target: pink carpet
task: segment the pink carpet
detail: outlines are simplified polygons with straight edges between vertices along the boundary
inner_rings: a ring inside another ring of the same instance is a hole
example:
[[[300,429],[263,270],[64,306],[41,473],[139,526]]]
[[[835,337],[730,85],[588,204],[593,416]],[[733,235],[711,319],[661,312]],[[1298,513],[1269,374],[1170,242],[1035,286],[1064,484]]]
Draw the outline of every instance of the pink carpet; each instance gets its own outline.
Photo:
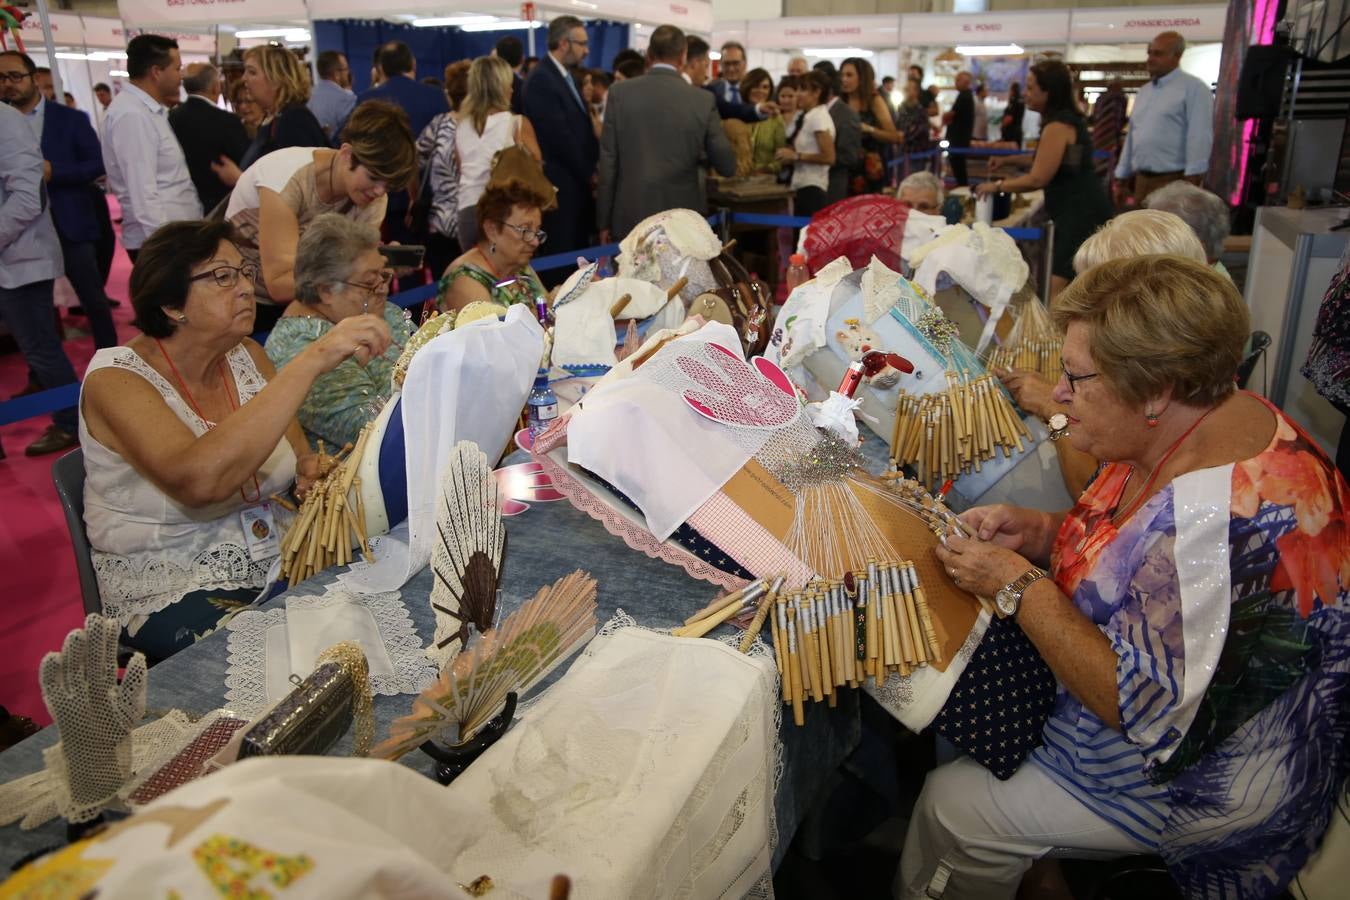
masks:
[[[83,621],[83,608],[69,535],[51,479],[51,467],[60,454],[30,458],[23,451],[51,422],[47,415],[0,427],[0,440],[8,457],[0,461],[0,702],[13,713],[27,715],[45,726],[50,720],[38,690],[37,669],[43,654],[60,647],[65,635]],[[109,296],[123,303],[113,311],[122,343],[138,332],[129,323],[133,316],[128,297],[130,262],[119,246],[107,286]],[[67,315],[65,349],[81,376],[95,350],[83,317]],[[27,368],[19,352],[0,353],[0,403],[23,389],[27,379]],[[113,200],[113,217],[120,215]]]

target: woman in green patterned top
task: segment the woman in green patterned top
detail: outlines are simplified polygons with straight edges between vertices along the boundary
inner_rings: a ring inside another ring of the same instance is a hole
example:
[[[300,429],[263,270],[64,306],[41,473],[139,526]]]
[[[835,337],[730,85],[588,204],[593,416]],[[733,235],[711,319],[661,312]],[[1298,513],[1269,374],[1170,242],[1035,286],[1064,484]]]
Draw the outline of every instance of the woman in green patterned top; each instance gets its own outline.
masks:
[[[321,440],[334,449],[355,441],[362,427],[377,415],[392,393],[391,371],[413,329],[401,309],[387,301],[392,275],[379,251],[379,232],[373,227],[336,214],[327,214],[314,218],[298,242],[295,266],[296,300],[288,305],[267,339],[265,350],[279,370],[343,319],[368,313],[382,317],[389,326],[392,342],[385,354],[371,359],[364,367],[350,358],[315,381],[297,416],[312,447]]]
[[[437,303],[442,311],[452,315],[470,303],[478,301],[490,301],[505,307],[515,303],[532,304],[535,298],[549,296],[530,264],[533,255],[547,238],[541,227],[543,206],[549,201],[521,181],[513,179],[502,183],[489,184],[477,205],[477,241],[474,247],[453,261],[439,281]]]
[[[787,145],[786,126],[781,116],[774,115],[751,126],[752,174],[777,174],[783,165],[775,157],[777,150]],[[748,103],[757,105],[772,100],[774,95],[774,86],[770,74],[763,68],[754,68],[746,74],[740,83],[740,94]]]

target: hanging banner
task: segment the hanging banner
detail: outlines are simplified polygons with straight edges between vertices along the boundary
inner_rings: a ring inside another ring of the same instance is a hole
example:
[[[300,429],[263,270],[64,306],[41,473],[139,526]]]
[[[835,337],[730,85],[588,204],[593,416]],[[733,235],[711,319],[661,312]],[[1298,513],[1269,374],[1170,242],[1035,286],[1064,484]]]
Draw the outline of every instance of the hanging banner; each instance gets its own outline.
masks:
[[[1227,12],[1226,4],[1189,6],[1076,9],[1071,13],[1070,40],[1076,43],[1147,43],[1160,32],[1176,31],[1189,41],[1221,41],[1224,35]]]
[[[603,18],[611,16],[653,25],[668,24],[675,25],[687,33],[711,34],[714,22],[712,4],[703,0],[604,0],[594,3],[575,0],[572,10],[573,14],[586,18]],[[588,7],[594,10],[587,12]]]
[[[858,16],[810,17],[795,17],[765,20],[753,20],[746,23],[746,45],[751,48],[769,50],[854,47],[865,48],[895,48],[899,47],[900,19],[895,15],[862,15]]]
[[[900,20],[900,40],[904,46],[950,46],[966,44],[998,44],[1015,43],[1023,45],[1065,44],[1069,34],[1069,10],[1033,10],[1013,12],[958,14],[904,14]]]
[[[74,14],[62,13],[52,13],[49,17],[54,44],[58,47],[64,46],[77,47],[81,45],[83,40],[83,29],[80,17]],[[31,46],[40,49],[44,39],[41,21],[37,13],[33,11],[28,14],[20,26],[21,34],[26,46]]]
[[[119,16],[129,29],[158,29],[165,26],[180,25],[193,25],[208,26],[223,22],[268,23],[282,21],[304,22],[308,19],[304,0],[118,0]]]
[[[90,49],[124,49],[133,37],[142,32],[150,32],[172,38],[178,42],[180,54],[198,54],[213,55],[216,50],[216,37],[210,33],[166,27],[127,28],[120,19],[85,17],[83,21],[83,33],[84,45]]]

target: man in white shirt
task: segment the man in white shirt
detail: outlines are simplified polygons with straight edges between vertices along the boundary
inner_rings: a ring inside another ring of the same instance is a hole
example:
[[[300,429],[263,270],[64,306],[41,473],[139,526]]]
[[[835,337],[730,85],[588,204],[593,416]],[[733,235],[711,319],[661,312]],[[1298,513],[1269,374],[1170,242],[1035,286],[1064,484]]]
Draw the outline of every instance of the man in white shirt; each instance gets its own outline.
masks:
[[[1213,96],[1209,86],[1198,78],[1178,69],[1185,47],[1185,39],[1177,32],[1163,32],[1149,44],[1146,67],[1151,80],[1137,93],[1124,146],[1115,171],[1117,203],[1121,205],[1131,193],[1140,206],[1152,191],[1171,182],[1184,179],[1194,184],[1200,184],[1208,168],[1213,136]]]
[[[104,126],[103,154],[110,187],[121,205],[123,220],[123,244],[134,264],[138,249],[158,227],[169,222],[201,218],[202,210],[183,152],[168,120],[168,103],[178,98],[182,77],[181,59],[176,41],[159,35],[143,34],[132,39],[127,48],[128,84],[109,106]]]

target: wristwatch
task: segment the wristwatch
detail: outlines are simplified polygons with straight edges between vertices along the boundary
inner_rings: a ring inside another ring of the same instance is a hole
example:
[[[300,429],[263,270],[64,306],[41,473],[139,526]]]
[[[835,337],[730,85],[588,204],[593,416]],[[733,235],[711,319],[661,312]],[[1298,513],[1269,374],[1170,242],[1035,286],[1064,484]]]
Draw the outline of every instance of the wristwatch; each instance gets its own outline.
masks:
[[[1019,608],[1023,596],[1027,588],[1036,581],[1047,577],[1047,572],[1037,567],[1033,567],[1025,573],[998,591],[994,597],[995,605],[1000,616],[1005,618],[1015,616]]]

